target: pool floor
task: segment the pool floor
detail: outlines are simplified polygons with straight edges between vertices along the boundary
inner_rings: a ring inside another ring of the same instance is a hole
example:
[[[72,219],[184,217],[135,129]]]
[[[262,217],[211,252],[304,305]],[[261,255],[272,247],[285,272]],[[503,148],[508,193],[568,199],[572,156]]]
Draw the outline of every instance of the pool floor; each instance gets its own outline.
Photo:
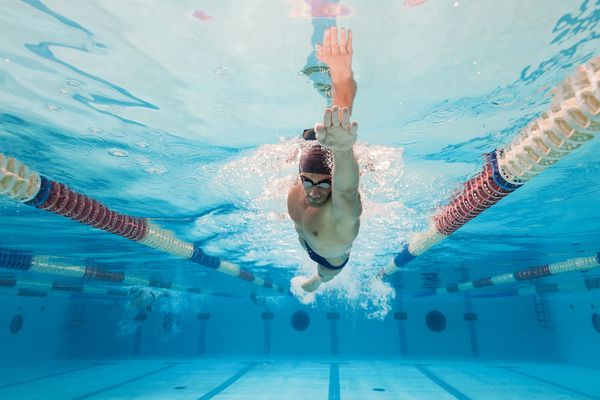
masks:
[[[361,399],[550,399],[600,399],[600,371],[566,364],[416,360],[325,359],[320,360],[272,359],[159,359],[59,361],[15,367],[0,367],[0,399],[260,399]]]

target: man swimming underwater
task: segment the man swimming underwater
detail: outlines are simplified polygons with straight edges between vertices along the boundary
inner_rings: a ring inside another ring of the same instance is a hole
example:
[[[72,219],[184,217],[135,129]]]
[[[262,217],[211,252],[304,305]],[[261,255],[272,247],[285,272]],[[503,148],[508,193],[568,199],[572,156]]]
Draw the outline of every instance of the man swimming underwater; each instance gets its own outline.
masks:
[[[298,178],[290,188],[288,194],[288,212],[294,222],[300,243],[308,253],[309,257],[317,263],[317,274],[303,283],[302,288],[309,293],[317,290],[321,283],[329,281],[339,273],[348,261],[352,244],[358,234],[362,209],[361,199],[358,191],[359,179],[359,168],[352,149],[357,137],[358,124],[350,122],[350,115],[356,91],[356,86],[351,65],[352,57],[352,31],[340,29],[339,42],[337,28],[333,27],[325,31],[322,45],[317,46],[317,57],[329,67],[332,84],[333,95],[332,107],[325,110],[323,123],[304,131],[304,139],[316,141],[303,150],[300,158]]]

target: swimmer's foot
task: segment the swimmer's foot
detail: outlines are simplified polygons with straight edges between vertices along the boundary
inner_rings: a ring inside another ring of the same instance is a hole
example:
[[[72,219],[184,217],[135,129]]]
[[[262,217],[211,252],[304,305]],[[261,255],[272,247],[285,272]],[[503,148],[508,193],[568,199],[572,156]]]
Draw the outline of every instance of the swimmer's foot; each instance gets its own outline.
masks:
[[[316,291],[319,287],[321,283],[321,279],[319,275],[315,275],[315,276],[309,279],[301,285],[302,289],[307,292],[312,292]]]

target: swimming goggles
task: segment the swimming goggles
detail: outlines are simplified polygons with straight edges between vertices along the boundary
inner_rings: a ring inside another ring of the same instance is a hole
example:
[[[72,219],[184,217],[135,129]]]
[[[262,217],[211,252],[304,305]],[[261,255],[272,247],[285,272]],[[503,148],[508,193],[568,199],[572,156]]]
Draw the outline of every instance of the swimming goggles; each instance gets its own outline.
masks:
[[[316,183],[306,176],[300,175],[300,177],[302,181],[303,186],[306,188],[312,188],[313,186],[317,186],[320,188],[327,189],[331,187],[332,180],[330,178],[322,180]]]

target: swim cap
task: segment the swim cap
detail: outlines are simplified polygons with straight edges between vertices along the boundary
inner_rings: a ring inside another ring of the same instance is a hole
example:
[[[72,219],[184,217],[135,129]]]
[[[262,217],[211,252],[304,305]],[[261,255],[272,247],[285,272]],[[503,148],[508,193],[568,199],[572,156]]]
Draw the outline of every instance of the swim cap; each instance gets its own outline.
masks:
[[[332,170],[331,166],[332,162],[332,154],[330,150],[319,145],[313,145],[303,149],[300,157],[299,168],[300,173],[306,172],[311,173],[325,174],[332,175]]]

